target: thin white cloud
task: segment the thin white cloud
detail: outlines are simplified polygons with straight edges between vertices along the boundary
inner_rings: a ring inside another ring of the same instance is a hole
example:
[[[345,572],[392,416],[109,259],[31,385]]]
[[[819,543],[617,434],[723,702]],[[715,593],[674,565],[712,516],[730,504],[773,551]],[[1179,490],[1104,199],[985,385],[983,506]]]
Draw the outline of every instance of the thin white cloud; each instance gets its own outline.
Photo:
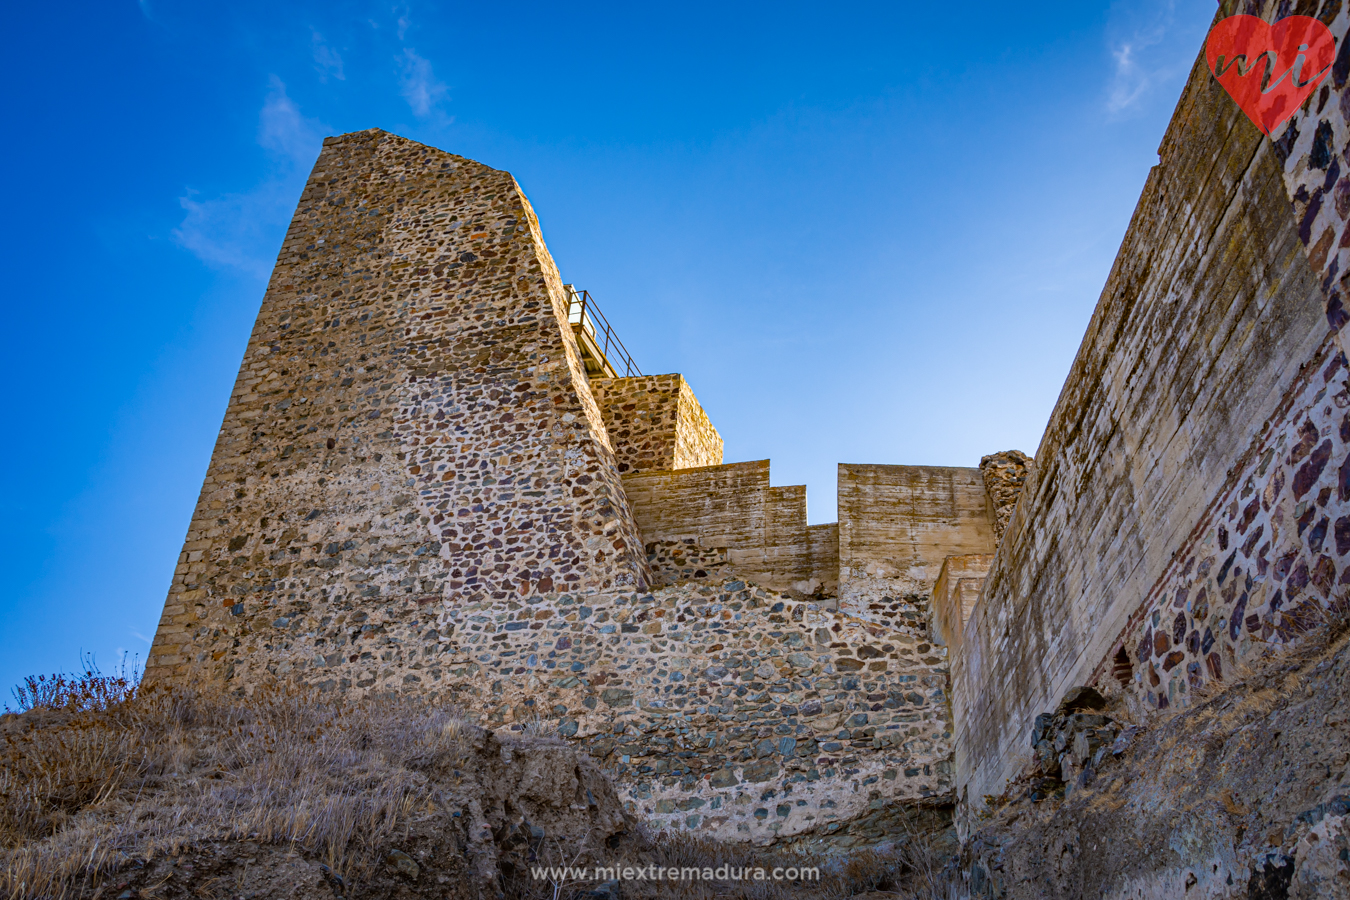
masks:
[[[448,91],[448,87],[436,79],[431,62],[419,55],[411,48],[405,48],[399,61],[401,72],[401,93],[415,114],[420,117],[429,116]]]
[[[345,80],[343,68],[343,61],[339,53],[328,44],[317,30],[312,30],[312,40],[313,58],[321,81],[326,81],[330,75],[338,80]]]
[[[1111,55],[1114,62],[1112,77],[1106,99],[1106,110],[1112,115],[1123,114],[1139,106],[1162,84],[1171,81],[1180,69],[1188,68],[1194,56],[1194,48],[1174,47],[1176,0],[1146,0],[1142,3],[1115,4],[1112,11],[1113,23],[1109,29],[1119,35],[1111,43]]]
[[[278,154],[293,165],[311,165],[328,127],[317,120],[305,118],[291,98],[287,95],[284,83],[274,75],[270,79],[270,89],[260,114],[258,143],[265,148]]]
[[[1136,60],[1136,44],[1126,43],[1111,51],[1116,63],[1114,77],[1107,104],[1108,111],[1118,113],[1134,105],[1149,87],[1150,81],[1148,73],[1142,72]]]
[[[394,11],[399,14],[396,21],[397,27],[397,37],[400,42],[405,40],[406,34],[411,25],[411,20],[409,11],[407,7],[395,6]]]
[[[179,200],[186,216],[172,234],[175,241],[210,266],[265,281],[270,272],[278,246],[304,182],[329,129],[319,121],[305,118],[286,92],[285,85],[274,75],[259,118],[258,144],[268,151],[271,163],[269,176],[250,190],[202,200],[198,192],[189,188]]]
[[[147,20],[157,23],[153,14],[149,0],[137,0],[138,7]]]

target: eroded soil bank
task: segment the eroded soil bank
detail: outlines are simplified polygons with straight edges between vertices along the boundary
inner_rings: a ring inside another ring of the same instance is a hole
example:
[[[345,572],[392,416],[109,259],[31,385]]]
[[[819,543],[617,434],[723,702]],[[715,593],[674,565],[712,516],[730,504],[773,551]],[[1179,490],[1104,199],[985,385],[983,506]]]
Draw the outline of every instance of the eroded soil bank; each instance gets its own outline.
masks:
[[[1067,785],[1048,779],[1038,762],[976,821],[962,851],[963,891],[976,898],[1350,898],[1350,641],[1341,622],[1311,635],[1300,649],[1266,657],[1190,708],[1133,729],[1122,711],[1106,708],[1124,728],[1115,752],[1094,753],[1097,764],[1066,772]]]

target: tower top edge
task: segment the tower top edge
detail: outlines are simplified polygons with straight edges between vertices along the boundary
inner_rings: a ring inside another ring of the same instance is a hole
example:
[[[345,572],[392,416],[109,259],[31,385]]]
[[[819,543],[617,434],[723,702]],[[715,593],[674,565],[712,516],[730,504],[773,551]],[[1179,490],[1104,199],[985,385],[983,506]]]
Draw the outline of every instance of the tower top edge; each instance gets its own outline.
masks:
[[[473,159],[446,151],[436,147],[399,135],[389,132],[377,127],[325,137],[322,144],[326,147],[350,141],[369,140],[373,138],[381,140],[393,140],[404,144],[423,148],[428,151],[444,157],[469,163],[493,171],[505,172]]]

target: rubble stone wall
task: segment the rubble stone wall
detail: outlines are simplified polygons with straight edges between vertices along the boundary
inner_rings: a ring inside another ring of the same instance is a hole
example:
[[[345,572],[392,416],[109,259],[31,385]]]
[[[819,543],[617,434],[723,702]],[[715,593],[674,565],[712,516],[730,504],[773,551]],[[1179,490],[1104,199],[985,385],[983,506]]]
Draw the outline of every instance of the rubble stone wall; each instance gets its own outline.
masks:
[[[953,709],[957,735],[958,786],[971,802],[995,792],[1029,759],[1028,735],[1035,715],[1054,708],[1067,689],[1095,678],[1107,688],[1127,635],[1135,669],[1124,677],[1146,696],[1175,698],[1188,678],[1204,679],[1213,636],[1221,652],[1241,654],[1249,617],[1264,602],[1260,635],[1278,589],[1277,559],[1309,579],[1299,603],[1339,580],[1344,550],[1333,543],[1341,488],[1334,484],[1345,458],[1339,434],[1344,375],[1316,273],[1311,269],[1285,189],[1283,160],[1213,79],[1201,57],[1194,68],[1039,449],[978,601],[952,655]],[[1157,652],[1141,663],[1140,631],[1149,629]],[[1313,534],[1325,517],[1327,538]],[[1186,655],[1176,660],[1178,634]]]
[[[995,544],[1001,541],[1021,493],[1028,473],[1033,463],[1032,459],[1019,451],[1014,450],[992,454],[981,459],[979,467],[982,473],[987,495],[991,504],[994,520]]]
[[[951,752],[945,650],[929,642],[923,622],[888,629],[738,580],[683,583],[643,593],[539,596],[422,611],[420,634],[409,633],[402,614],[391,617],[396,629],[378,639],[391,646],[417,643],[442,674],[435,688],[492,727],[523,728],[538,720],[584,742],[590,753],[615,774],[628,807],[658,828],[689,829],[720,838],[761,842],[802,833],[834,834],[854,819],[897,803],[950,797]]]
[[[658,375],[591,379],[590,386],[601,411],[621,474],[721,465],[723,458],[723,442],[682,375]]]
[[[662,540],[649,542],[646,547],[654,584],[662,586],[684,581],[712,578],[720,580],[731,575],[732,570],[727,547],[702,547],[696,539],[687,538],[682,540]]]
[[[147,678],[270,680],[313,666],[347,684],[390,686],[393,657],[364,652],[364,615],[389,603],[427,608],[564,590],[640,589],[649,579],[645,555],[566,320],[561,283],[529,204],[509,174],[375,130],[326,140],[285,238],[232,394],[147,665]],[[316,652],[303,660],[277,652],[301,632]]]

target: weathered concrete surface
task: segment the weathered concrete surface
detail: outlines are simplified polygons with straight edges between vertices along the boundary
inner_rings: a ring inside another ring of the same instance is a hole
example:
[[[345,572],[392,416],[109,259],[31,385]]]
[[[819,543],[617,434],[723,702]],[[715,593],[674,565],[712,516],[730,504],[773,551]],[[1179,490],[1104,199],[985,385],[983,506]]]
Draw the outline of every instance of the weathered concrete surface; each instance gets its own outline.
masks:
[[[961,643],[964,626],[976,603],[993,560],[993,554],[973,554],[961,556],[950,556],[945,559],[932,593],[931,610],[931,632],[935,642],[948,647],[950,652]]]
[[[812,546],[807,534],[805,486],[771,487],[769,460],[679,470],[641,473],[623,476],[624,488],[643,539],[646,543],[694,540],[704,549],[725,549],[732,571],[761,585],[806,596],[818,594],[821,585],[813,580]]]
[[[1316,411],[1314,448],[1331,435],[1321,433],[1345,372],[1336,365],[1338,347],[1327,326],[1324,300],[1286,197],[1282,160],[1211,76],[1201,57],[1181,98],[1104,291],[1035,457],[1035,463],[953,660],[953,706],[958,738],[958,783],[971,801],[998,790],[1029,757],[1025,736],[1036,713],[1052,708],[1068,686],[1108,677],[1128,624],[1152,594],[1166,595],[1168,573],[1192,571],[1222,504],[1272,473],[1265,454]],[[1331,501],[1322,488],[1342,465],[1343,453],[1305,474],[1316,506]],[[1254,565],[1241,575],[1245,591],[1267,574]]]
[[[146,678],[229,679],[244,658],[262,679],[306,676],[297,670],[318,665],[339,684],[388,688],[391,662],[361,651],[362,620],[383,603],[435,606],[561,590],[637,587],[648,582],[646,562],[602,422],[567,327],[562,285],[529,204],[509,174],[374,129],[326,140],[284,242],[241,367],[147,665]],[[323,656],[280,663],[272,654],[295,637],[301,621]]]
[[[721,465],[723,461],[723,441],[682,376],[671,374],[617,378],[594,378],[589,385],[600,409],[621,474]]]
[[[900,600],[925,604],[947,556],[992,553],[994,549],[992,519],[982,476],[979,469],[947,467],[840,464],[838,485],[840,608],[862,615],[878,604],[888,607]]]
[[[810,548],[810,567],[809,582],[819,585],[817,592],[820,597],[833,597],[837,595],[839,576],[839,530],[837,522],[807,527],[807,535]]]

